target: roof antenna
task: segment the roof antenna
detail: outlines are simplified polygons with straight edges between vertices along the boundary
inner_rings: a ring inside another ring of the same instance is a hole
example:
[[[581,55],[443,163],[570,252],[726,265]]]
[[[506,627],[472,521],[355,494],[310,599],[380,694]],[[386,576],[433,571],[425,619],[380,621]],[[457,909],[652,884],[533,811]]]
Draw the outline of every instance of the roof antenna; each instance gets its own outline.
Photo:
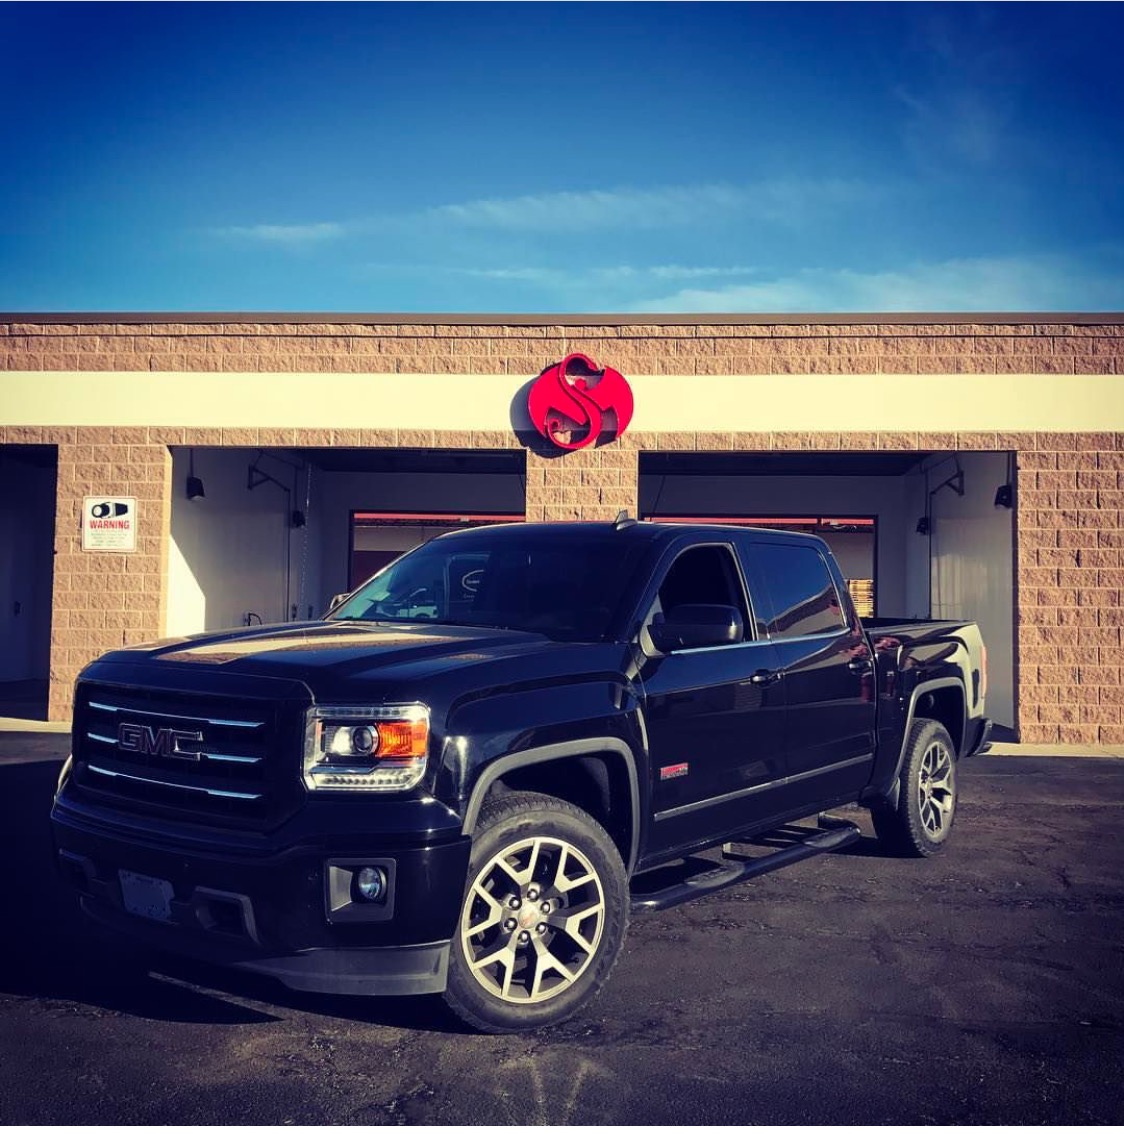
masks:
[[[627,509],[622,509],[618,514],[614,523],[615,530],[621,530],[635,525],[639,522],[636,519],[629,516]]]

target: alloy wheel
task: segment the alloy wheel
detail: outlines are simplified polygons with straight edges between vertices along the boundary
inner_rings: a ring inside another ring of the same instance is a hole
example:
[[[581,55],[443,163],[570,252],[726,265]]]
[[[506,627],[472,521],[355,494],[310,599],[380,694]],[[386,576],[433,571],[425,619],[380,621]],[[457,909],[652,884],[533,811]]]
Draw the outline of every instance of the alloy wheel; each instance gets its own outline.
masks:
[[[539,836],[521,840],[502,849],[481,868],[470,888],[461,923],[461,943],[471,974],[492,996],[513,1004],[537,1004],[559,995],[576,984],[595,956],[605,927],[606,909],[604,888],[589,858],[570,842],[556,837]]]

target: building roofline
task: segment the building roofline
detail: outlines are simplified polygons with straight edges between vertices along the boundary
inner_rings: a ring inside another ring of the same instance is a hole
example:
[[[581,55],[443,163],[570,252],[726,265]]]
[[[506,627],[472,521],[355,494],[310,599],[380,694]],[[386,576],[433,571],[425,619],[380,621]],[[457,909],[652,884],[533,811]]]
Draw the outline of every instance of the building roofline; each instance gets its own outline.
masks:
[[[553,313],[535,314],[405,313],[210,312],[0,312],[0,324],[22,323],[52,325],[73,324],[269,324],[495,326],[579,326],[842,325],[1018,325],[1031,324],[1124,325],[1124,312],[997,312],[790,313],[594,314]]]

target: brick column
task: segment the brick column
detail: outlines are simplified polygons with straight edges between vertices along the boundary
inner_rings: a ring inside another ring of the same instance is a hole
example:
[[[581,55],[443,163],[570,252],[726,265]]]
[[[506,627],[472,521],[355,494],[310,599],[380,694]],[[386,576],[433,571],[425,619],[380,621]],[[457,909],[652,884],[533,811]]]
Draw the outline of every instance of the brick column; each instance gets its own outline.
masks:
[[[82,666],[109,649],[159,638],[164,633],[171,508],[171,455],[166,445],[149,443],[147,428],[78,428],[76,443],[59,443],[50,671],[49,720],[66,720],[72,711],[74,681]],[[137,551],[130,553],[83,552],[81,546],[81,507],[85,495],[136,496],[138,515]]]
[[[1034,435],[1035,448],[1018,452],[1018,547],[1017,657],[1020,739],[1025,743],[1124,744],[1124,692],[1121,685],[1124,658],[1124,433],[1078,434],[1044,433]]]
[[[622,448],[619,441],[604,446],[561,453],[537,451],[533,448],[528,449],[526,471],[526,519],[531,520],[613,520],[623,508],[636,518],[638,511],[638,450]]]

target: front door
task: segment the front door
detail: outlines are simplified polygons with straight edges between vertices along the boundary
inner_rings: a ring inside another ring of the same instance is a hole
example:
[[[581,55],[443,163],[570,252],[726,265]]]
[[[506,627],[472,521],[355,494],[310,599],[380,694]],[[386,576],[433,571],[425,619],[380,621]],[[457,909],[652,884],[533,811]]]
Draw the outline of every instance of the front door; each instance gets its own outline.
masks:
[[[713,544],[687,548],[667,569],[647,621],[684,603],[717,603],[740,610],[745,628],[745,640],[736,644],[676,651],[660,657],[644,643],[650,658],[641,671],[652,776],[653,819],[647,842],[649,854],[657,855],[746,829],[775,808],[772,787],[784,778],[784,689],[777,677],[778,667],[775,646],[758,636],[737,560],[729,544]]]

